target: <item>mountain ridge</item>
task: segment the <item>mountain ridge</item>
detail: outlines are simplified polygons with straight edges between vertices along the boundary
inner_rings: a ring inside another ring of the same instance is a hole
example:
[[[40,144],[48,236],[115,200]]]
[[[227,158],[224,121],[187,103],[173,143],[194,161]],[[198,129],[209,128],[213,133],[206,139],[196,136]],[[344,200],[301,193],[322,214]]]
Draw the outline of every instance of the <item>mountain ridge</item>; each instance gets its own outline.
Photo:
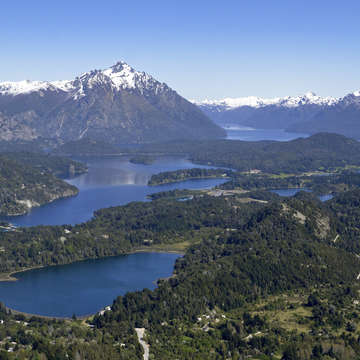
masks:
[[[218,106],[228,110],[243,106],[255,107],[257,108],[266,106],[271,105],[275,105],[282,106],[293,107],[305,104],[330,105],[334,104],[341,98],[330,97],[322,97],[317,95],[313,92],[310,91],[302,95],[268,98],[259,97],[255,96],[251,96],[235,98],[230,97],[218,100],[212,100],[206,99],[201,101],[191,100],[195,105],[201,106]]]
[[[167,85],[158,81],[146,73],[137,71],[123,61],[119,61],[109,69],[89,71],[72,80],[52,81],[28,81],[0,83],[0,140],[31,140],[39,137],[57,138],[60,143],[81,139],[87,137],[112,143],[136,143],[157,141],[158,139],[201,138],[216,138],[225,136],[224,130],[214,124],[194,105],[179,95]]]
[[[331,97],[321,97],[309,92],[304,95],[283,97],[266,99],[258,97],[228,98],[220,100],[206,100],[198,102],[194,102],[200,109],[216,123],[223,125],[231,123],[261,129],[285,129],[286,131],[293,132],[313,134],[319,132],[333,132],[356,138],[360,138],[360,127],[359,123],[360,115],[360,91],[355,91],[342,97],[337,98]]]

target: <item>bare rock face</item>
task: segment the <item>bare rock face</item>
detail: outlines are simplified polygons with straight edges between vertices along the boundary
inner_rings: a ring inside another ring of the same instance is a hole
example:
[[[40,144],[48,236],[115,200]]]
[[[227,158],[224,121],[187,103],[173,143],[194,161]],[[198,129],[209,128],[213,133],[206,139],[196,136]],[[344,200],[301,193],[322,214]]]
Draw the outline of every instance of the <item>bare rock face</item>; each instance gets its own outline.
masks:
[[[178,94],[164,83],[159,82],[146,73],[136,71],[124,62],[119,62],[109,69],[90,71],[71,81],[42,82],[36,81],[28,81],[0,83],[0,140],[31,140],[38,137],[55,138],[63,142],[88,138],[115,143],[130,143],[151,142],[160,140],[165,141],[174,139],[217,138],[225,136],[225,132],[204,115],[202,111]]]

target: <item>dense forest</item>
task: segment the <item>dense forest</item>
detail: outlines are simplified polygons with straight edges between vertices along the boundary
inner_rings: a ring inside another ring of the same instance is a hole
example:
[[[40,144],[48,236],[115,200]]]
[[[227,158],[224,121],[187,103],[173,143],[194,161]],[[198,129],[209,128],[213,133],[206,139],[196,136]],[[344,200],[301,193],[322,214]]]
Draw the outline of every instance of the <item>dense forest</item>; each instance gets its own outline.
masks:
[[[66,142],[66,143],[56,147],[53,151],[54,154],[67,155],[79,156],[84,155],[89,155],[96,156],[107,155],[120,154],[120,149],[113,145],[99,140],[95,140],[87,138],[77,140]]]
[[[222,140],[177,142],[158,144],[150,144],[135,148],[124,148],[122,152],[127,152],[159,154],[183,154],[196,163],[230,168],[240,171],[249,171],[255,169],[270,173],[290,173],[297,174],[305,172],[322,171],[330,170],[331,171],[351,165],[360,166],[360,142],[336,134],[320,133],[307,138],[300,138],[287,142],[265,141],[250,142],[235,140]]]
[[[0,359],[141,359],[143,352],[134,329],[145,328],[145,341],[150,345],[150,359],[232,360],[255,359],[261,360],[360,359],[360,184],[358,143],[338,135],[320,134],[307,139],[301,139],[285,143],[270,142],[250,143],[224,141],[173,144],[166,151],[186,155],[201,162],[233,169],[192,169],[163,173],[153,176],[151,181],[158,183],[205,177],[228,177],[228,181],[212,190],[177,190],[152,194],[150,202],[134,202],[127,205],[98,210],[90,221],[73,226],[42,226],[14,229],[0,233],[0,279],[7,280],[16,271],[32,267],[70,263],[79,260],[116,255],[141,250],[178,250],[185,254],[176,261],[173,276],[158,281],[158,287],[152,291],[146,289],[115,298],[110,310],[82,319],[51,319],[22,315],[0,306]],[[304,188],[311,192],[300,191],[293,197],[281,197],[267,190],[283,188]],[[145,156],[159,154],[163,145],[151,144],[141,150]],[[333,194],[332,200],[321,202],[317,195]],[[46,161],[35,160],[48,177]],[[132,149],[134,156],[144,156],[136,150]],[[13,165],[16,161],[3,157]]]
[[[152,186],[157,185],[188,180],[198,179],[215,178],[226,178],[231,177],[232,171],[224,169],[216,169],[194,168],[189,169],[184,169],[173,171],[163,172],[156,174],[152,175],[148,183],[148,184]]]
[[[187,242],[185,255],[176,262],[173,277],[158,281],[158,288],[153,291],[145,290],[127,294],[115,300],[110,310],[86,320],[58,320],[26,318],[3,311],[0,317],[5,321],[0,327],[0,341],[3,349],[2,358],[35,358],[41,353],[44,359],[140,359],[142,352],[133,329],[145,327],[152,358],[161,359],[177,358],[186,359],[311,359],[356,359],[360,354],[359,342],[360,316],[357,276],[360,272],[360,263],[356,255],[359,238],[360,213],[358,209],[360,190],[353,190],[340,194],[326,203],[321,203],[312,194],[300,193],[292,198],[273,197],[269,202],[243,202],[237,195],[215,197],[202,194],[195,195],[192,200],[181,202],[165,196],[148,203],[134,203],[124,206],[100,210],[92,221],[73,227],[54,226],[30,228],[1,234],[1,246],[5,250],[1,259],[2,271],[38,264],[64,263],[83,258],[105,256],[146,247],[151,248]]]
[[[181,202],[166,198],[146,203],[138,202],[131,203],[125,206],[115,207],[96,211],[93,219],[85,223],[73,226],[41,226],[26,228],[20,228],[15,231],[0,234],[0,247],[0,272],[4,273],[32,266],[64,264],[78,260],[122,254],[136,249],[151,248],[158,246],[170,246],[185,242],[192,243],[197,242],[211,233],[216,234],[223,229],[240,224],[250,215],[253,209],[262,205],[255,203],[242,208],[237,206],[238,200],[234,198],[215,197],[201,195],[191,201]]]
[[[335,173],[308,175],[301,175],[277,176],[265,174],[257,174],[231,173],[230,180],[225,183],[217,186],[222,189],[240,189],[250,191],[294,188],[305,188],[313,192],[318,195],[330,194],[334,194],[360,187],[360,175],[357,171],[350,170],[339,173]]]
[[[3,155],[21,164],[32,167],[42,172],[50,173],[56,177],[65,178],[70,178],[81,174],[87,171],[86,165],[78,161],[75,161],[69,158],[57,156],[52,155],[43,153],[23,152],[4,152]]]

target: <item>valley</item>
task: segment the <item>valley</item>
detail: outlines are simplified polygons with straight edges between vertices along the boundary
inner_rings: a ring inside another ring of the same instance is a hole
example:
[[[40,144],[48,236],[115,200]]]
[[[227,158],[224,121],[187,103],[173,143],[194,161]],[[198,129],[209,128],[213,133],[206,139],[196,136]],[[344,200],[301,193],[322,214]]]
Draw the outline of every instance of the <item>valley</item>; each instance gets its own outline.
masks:
[[[162,1],[5,1],[1,2],[0,131],[0,360],[360,360],[360,96],[359,1]]]

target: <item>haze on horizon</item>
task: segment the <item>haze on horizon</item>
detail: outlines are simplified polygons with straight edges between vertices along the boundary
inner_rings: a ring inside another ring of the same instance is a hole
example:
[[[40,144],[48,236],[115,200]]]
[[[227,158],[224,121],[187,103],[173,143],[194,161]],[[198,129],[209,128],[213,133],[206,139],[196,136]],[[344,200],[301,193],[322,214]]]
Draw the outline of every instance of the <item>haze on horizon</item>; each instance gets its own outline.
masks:
[[[142,0],[129,3],[112,0],[105,0],[100,4],[94,1],[64,1],[56,3],[40,0],[36,2],[19,1],[2,4],[2,18],[0,24],[1,54],[0,81],[71,79],[89,70],[106,68],[119,60],[124,60],[138,70],[144,71],[165,82],[186,98],[198,100],[248,96],[274,97],[303,94],[311,90],[321,96],[343,96],[349,92],[360,89],[360,53],[358,17],[360,10],[360,2],[353,0],[340,2],[319,0],[315,2],[307,0],[300,2],[255,0],[251,2],[227,0],[221,4],[217,1],[161,0],[150,2]]]

